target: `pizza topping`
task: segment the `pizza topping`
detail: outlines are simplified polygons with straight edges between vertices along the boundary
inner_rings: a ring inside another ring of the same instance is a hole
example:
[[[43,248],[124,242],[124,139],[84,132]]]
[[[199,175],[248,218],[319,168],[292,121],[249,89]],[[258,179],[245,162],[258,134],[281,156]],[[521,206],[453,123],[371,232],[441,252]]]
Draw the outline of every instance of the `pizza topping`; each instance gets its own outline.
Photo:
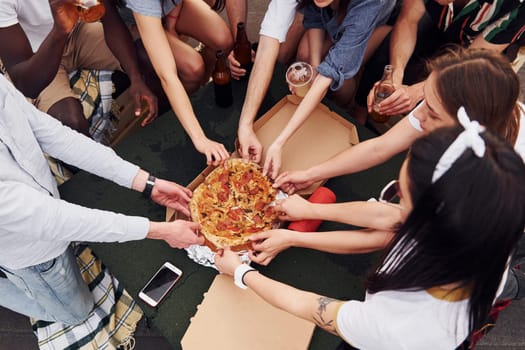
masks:
[[[267,205],[275,200],[276,192],[268,178],[263,176],[259,166],[254,163],[250,163],[237,159],[229,159],[224,165],[213,170],[195,190],[190,205],[191,214],[193,219],[201,224],[201,232],[209,242],[219,248],[227,246],[235,247],[246,246],[249,236],[254,233],[264,231],[272,228],[273,224],[277,219],[277,214]]]

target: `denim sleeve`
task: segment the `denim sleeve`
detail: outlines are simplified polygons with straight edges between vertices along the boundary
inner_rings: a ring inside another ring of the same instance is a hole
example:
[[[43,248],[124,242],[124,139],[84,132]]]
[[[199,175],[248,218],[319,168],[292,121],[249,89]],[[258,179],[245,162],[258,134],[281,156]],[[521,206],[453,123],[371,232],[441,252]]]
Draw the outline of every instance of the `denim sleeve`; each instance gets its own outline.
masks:
[[[366,0],[350,4],[346,15],[338,33],[340,37],[330,49],[322,62],[317,68],[318,73],[333,80],[330,89],[335,91],[341,88],[345,80],[353,77],[358,71],[361,65],[365,50],[369,39],[378,22],[385,14],[385,12],[392,8],[390,0]]]
[[[304,11],[303,26],[305,29],[320,28],[324,28],[322,20],[321,11],[318,7],[313,4],[311,4],[304,8]]]

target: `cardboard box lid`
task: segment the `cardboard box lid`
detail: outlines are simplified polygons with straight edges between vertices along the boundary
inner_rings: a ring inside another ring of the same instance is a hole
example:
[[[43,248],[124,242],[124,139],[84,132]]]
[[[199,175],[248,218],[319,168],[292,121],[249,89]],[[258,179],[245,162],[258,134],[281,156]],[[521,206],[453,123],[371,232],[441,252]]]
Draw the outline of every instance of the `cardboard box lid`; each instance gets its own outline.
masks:
[[[292,350],[307,349],[315,327],[313,323],[304,320],[271,306],[249,289],[243,290],[235,286],[230,276],[217,275],[205,296],[181,341],[182,349],[187,350],[216,349],[243,350],[249,349],[254,350]]]
[[[356,126],[320,103],[303,124],[292,136],[285,145],[282,152],[282,164],[281,171],[306,169],[330,158],[359,142]],[[275,104],[272,108],[254,123],[254,130],[263,146],[262,160],[265,159],[267,149],[287,124],[298,106],[300,99],[293,95],[288,95]],[[193,191],[215,167],[208,165],[187,187]],[[324,182],[320,181],[299,193],[303,195],[310,194]],[[174,219],[174,211],[168,208],[166,214],[166,221]]]

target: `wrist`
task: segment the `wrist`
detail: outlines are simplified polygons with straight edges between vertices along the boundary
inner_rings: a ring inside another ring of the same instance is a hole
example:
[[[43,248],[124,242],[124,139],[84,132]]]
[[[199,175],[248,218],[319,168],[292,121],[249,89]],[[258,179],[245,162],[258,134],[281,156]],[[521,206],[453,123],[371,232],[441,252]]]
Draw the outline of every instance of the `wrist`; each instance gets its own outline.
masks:
[[[247,264],[239,264],[234,271],[233,278],[234,276],[234,282],[236,286],[242,289],[246,289],[249,287],[245,284],[244,279],[245,275],[250,272],[255,271],[257,270]]]
[[[150,174],[149,173],[147,180],[145,181],[145,185],[143,190],[142,192],[142,196],[147,199],[150,199],[151,197],[152,192],[155,185],[156,179],[157,178]]]

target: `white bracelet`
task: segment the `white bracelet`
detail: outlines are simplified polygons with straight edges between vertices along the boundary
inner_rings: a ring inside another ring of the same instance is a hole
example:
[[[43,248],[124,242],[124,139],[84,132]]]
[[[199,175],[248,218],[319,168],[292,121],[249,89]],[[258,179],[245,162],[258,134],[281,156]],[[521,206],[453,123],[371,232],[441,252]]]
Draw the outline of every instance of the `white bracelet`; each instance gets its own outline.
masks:
[[[247,264],[242,263],[235,269],[234,276],[234,282],[236,286],[242,289],[246,289],[249,287],[244,283],[243,279],[245,274],[250,271],[255,271],[255,269]]]

